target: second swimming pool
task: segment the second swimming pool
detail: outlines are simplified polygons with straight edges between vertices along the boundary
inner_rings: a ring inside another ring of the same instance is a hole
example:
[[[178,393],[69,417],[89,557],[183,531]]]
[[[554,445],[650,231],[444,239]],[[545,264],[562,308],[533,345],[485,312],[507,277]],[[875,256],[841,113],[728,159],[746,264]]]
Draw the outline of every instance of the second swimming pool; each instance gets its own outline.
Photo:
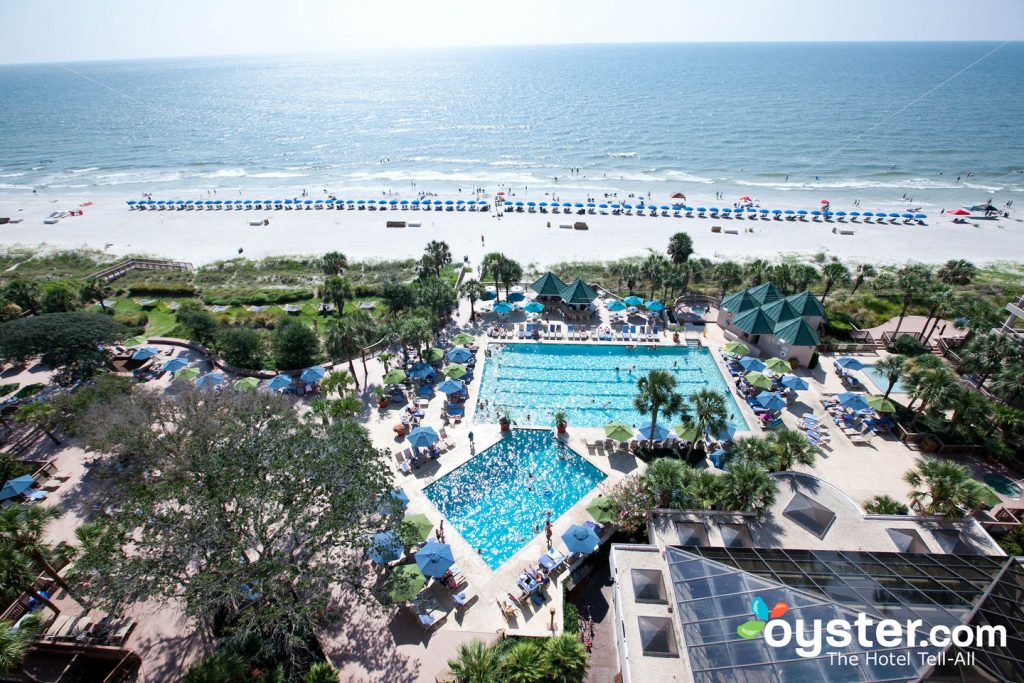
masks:
[[[569,425],[598,427],[615,420],[638,426],[648,418],[634,410],[633,401],[637,393],[637,380],[652,369],[666,370],[677,378],[679,393],[687,396],[703,389],[717,390],[725,396],[732,427],[740,431],[749,429],[718,367],[707,349],[685,347],[629,348],[621,345],[517,344],[494,347],[484,363],[479,399],[487,402],[487,409],[477,411],[475,420],[482,422],[496,422],[495,408],[504,408],[518,424],[553,425],[553,414],[561,409],[567,413]]]

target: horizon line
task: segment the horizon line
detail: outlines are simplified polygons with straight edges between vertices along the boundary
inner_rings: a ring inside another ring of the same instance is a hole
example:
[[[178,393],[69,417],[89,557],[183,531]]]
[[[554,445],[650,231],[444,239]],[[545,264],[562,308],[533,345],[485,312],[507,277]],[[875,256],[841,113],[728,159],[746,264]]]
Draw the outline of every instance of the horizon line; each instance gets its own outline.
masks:
[[[324,51],[238,52],[230,53],[205,53],[153,56],[102,57],[98,58],[0,62],[0,67],[21,66],[157,61],[199,59],[290,57],[328,57],[359,54],[398,53],[410,53],[428,51],[443,51],[516,48],[617,47],[709,45],[856,45],[881,44],[892,45],[1022,43],[1024,39],[1003,39],[993,38],[970,40],[907,39],[894,40],[874,39],[839,40],[780,40],[734,41],[706,40],[637,42],[633,41],[593,42],[473,44],[442,46],[420,45],[367,47]]]

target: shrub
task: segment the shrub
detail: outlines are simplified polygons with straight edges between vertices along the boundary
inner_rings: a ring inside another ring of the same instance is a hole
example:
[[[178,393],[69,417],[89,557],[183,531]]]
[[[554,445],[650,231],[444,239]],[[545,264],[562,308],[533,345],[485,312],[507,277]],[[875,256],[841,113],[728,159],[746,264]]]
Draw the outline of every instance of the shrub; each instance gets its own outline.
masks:
[[[924,345],[924,344],[915,338],[904,334],[896,338],[888,348],[891,353],[912,357],[919,356],[928,353],[928,349]]]
[[[115,313],[112,318],[117,322],[129,328],[137,329],[144,328],[148,323],[148,317],[146,313],[140,311],[135,313]]]
[[[307,367],[316,363],[320,355],[320,341],[318,335],[306,325],[296,319],[284,318],[275,331],[272,342],[274,361],[277,367],[282,370],[292,370]]]
[[[261,369],[265,351],[265,342],[263,334],[254,329],[244,328],[229,328],[220,331],[218,338],[218,347],[224,360],[235,367],[249,369]]]
[[[4,397],[17,390],[19,386],[17,383],[13,383],[7,384],[0,385],[0,397]]]
[[[133,283],[128,286],[127,291],[130,296],[143,296],[147,297],[162,296],[169,296],[192,297],[196,295],[197,291],[194,285],[186,283],[162,282],[143,282],[141,283]]]
[[[380,297],[382,292],[382,288],[380,285],[372,284],[355,284],[353,287],[353,296],[366,298],[367,297]]]
[[[203,302],[213,305],[241,306],[250,305],[264,305],[290,303],[307,300],[312,297],[312,292],[308,289],[258,289],[238,288],[236,289],[217,289],[204,292],[201,298]]]
[[[21,400],[35,395],[42,391],[45,385],[38,383],[34,383],[21,388],[13,397],[16,400]]]
[[[569,592],[567,582],[562,582],[563,610],[562,618],[563,628],[566,632],[575,632],[579,618],[579,612],[577,607],[572,601],[569,596]]]

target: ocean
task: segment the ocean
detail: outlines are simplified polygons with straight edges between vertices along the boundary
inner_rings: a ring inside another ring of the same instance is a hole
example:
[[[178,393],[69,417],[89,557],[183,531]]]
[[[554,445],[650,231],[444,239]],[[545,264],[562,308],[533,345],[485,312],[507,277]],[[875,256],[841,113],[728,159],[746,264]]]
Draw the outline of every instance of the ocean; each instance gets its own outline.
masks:
[[[803,43],[557,46],[288,57],[214,58],[0,66],[4,107],[0,122],[0,193],[152,193],[155,198],[182,198],[217,189],[276,197],[304,188],[350,196],[508,189],[529,197],[553,191],[564,197],[633,192],[788,196],[801,201],[832,194],[883,202],[907,199],[924,206],[992,198],[999,202],[1024,192],[1024,43]]]

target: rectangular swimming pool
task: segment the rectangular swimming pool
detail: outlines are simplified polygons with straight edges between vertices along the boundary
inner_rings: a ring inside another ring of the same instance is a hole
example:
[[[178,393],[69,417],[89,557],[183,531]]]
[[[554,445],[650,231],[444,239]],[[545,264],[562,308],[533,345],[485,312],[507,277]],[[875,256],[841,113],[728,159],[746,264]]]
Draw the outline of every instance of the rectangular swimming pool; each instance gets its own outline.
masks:
[[[888,378],[882,372],[878,371],[875,365],[865,365],[862,369],[863,372],[876,387],[883,392],[887,389],[889,382]],[[892,390],[893,393],[907,393],[907,387],[898,379]]]
[[[570,425],[592,427],[602,426],[614,420],[637,426],[647,419],[633,408],[637,380],[652,369],[667,370],[676,377],[680,394],[689,395],[703,389],[714,389],[725,395],[731,426],[741,432],[749,429],[721,372],[707,349],[686,347],[628,348],[622,345],[516,344],[493,347],[484,364],[479,398],[488,402],[485,410],[476,412],[475,421],[492,423],[496,421],[495,408],[505,408],[518,424],[553,425],[553,414],[559,410],[566,411]]]
[[[545,520],[555,521],[602,481],[607,476],[556,438],[551,431],[513,429],[508,436],[425,488],[425,494],[492,569],[499,567],[538,534],[543,534]]]

